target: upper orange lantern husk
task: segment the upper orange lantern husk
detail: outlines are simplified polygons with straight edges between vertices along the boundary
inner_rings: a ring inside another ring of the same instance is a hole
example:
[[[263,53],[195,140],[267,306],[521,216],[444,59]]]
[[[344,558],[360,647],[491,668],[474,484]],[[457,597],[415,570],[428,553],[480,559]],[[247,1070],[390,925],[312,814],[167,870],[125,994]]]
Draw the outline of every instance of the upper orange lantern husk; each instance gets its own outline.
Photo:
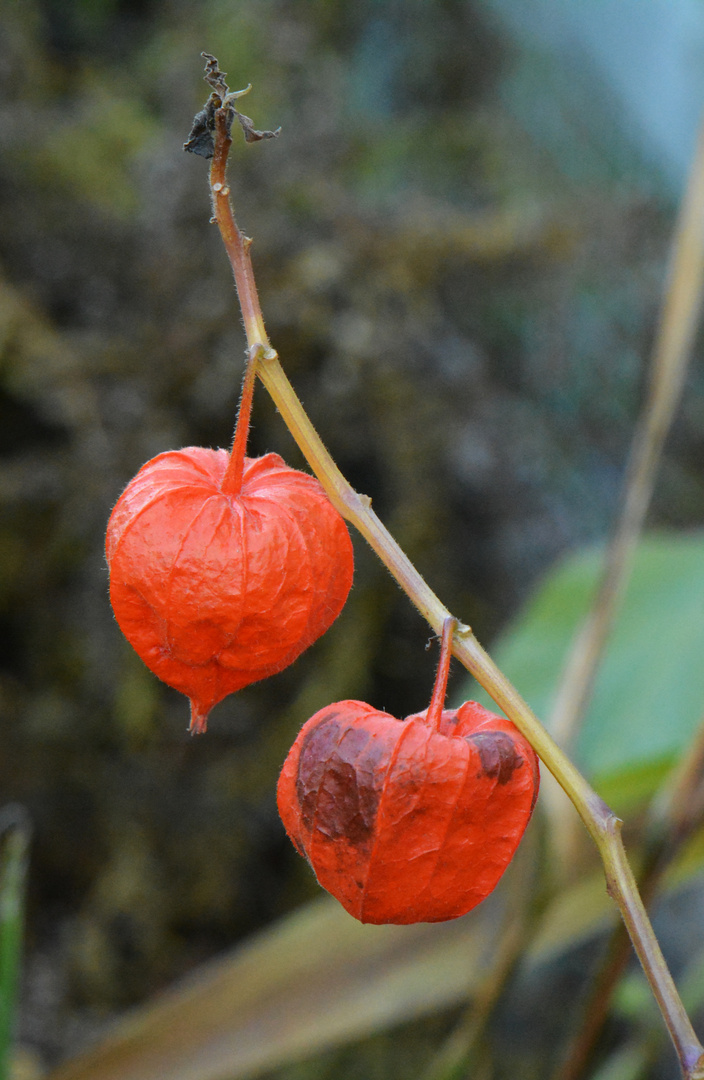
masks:
[[[353,551],[347,527],[315,478],[288,467],[276,453],[245,460],[241,488],[235,495],[221,490],[230,457],[227,451],[192,447],[159,455],[144,466],[125,489],[108,520],[106,552],[110,573],[110,599],[120,628],[147,666],[166,683],[187,695],[191,702],[191,731],[205,731],[208,712],[223,697],[288,666],[331,625],[343,607],[353,580]]]

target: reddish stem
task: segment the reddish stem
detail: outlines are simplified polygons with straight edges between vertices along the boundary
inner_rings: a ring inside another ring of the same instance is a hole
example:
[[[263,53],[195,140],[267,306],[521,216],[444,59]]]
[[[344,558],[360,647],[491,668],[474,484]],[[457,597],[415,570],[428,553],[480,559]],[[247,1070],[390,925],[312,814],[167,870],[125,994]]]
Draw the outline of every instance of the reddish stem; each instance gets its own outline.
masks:
[[[457,620],[451,616],[444,620],[441,641],[441,651],[430,703],[426,715],[426,723],[439,731],[446,697],[447,684],[452,653],[452,645],[454,632],[457,625]]]
[[[231,141],[228,131],[228,110],[221,108],[215,111],[215,146],[210,171],[210,183],[214,222],[218,225],[232,268],[249,348],[256,344],[269,345],[256,287],[249,251],[252,241],[240,231],[235,220],[230,202],[230,189],[226,182],[226,167]]]
[[[251,412],[257,365],[260,350],[260,346],[254,346],[249,352],[242,388],[235,431],[228,466],[221,485],[222,494],[237,496],[241,490],[245,456],[250,423]]]

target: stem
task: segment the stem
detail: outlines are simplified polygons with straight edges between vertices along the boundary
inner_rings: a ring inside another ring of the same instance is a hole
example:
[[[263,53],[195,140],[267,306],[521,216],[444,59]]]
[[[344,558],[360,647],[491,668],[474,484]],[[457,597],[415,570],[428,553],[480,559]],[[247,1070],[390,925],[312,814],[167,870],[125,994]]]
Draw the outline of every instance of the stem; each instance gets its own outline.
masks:
[[[645,904],[649,906],[657,892],[665,872],[684,844],[704,819],[704,723],[702,723],[688,753],[663,792],[655,798],[651,806],[644,852],[638,876],[640,892]],[[613,994],[626,968],[630,954],[628,938],[621,923],[613,931],[602,964],[591,988],[584,1012],[585,1018],[552,1080],[579,1080],[585,1074],[610,1009]]]
[[[584,1019],[570,1044],[566,1055],[554,1074],[553,1080],[580,1080],[584,1077],[609,1014],[614,993],[627,967],[631,954],[629,939],[624,923],[619,923],[615,928],[610,938],[602,963],[591,988],[584,1012]],[[639,875],[640,892],[645,904],[649,906],[656,890],[660,875],[652,854],[646,852],[646,860]]]
[[[439,730],[445,702],[450,664],[452,656],[452,640],[457,623],[456,619],[451,617],[444,620],[441,642],[441,651],[430,703],[426,715],[425,722],[435,730]]]
[[[617,904],[675,1046],[685,1080],[704,1080],[704,1048],[699,1042],[677,992],[644,907],[624,851],[620,821],[587,782],[541,724],[521,696],[478,643],[469,626],[457,624],[452,651],[524,735],[572,801],[599,850],[604,866],[608,891]],[[229,142],[225,110],[216,110],[216,147],[210,176],[214,213],[232,266],[250,348],[260,344],[258,374],[319,481],[337,510],[362,534],[433,629],[440,636],[451,614],[435,595],[371,508],[371,499],[356,492],[340,472],[306,414],[266,336],[249,254],[250,241],[243,237],[236,225],[224,178]]]
[[[236,223],[229,198],[230,191],[225,178],[227,160],[232,141],[228,132],[229,111],[225,108],[218,108],[215,113],[215,148],[210,170],[210,182],[213,217],[222,237],[233,271],[249,349],[258,344],[267,347],[269,343],[265,328],[249,253],[252,241],[241,232]]]
[[[253,346],[249,351],[242,388],[235,431],[228,466],[222,481],[221,490],[225,495],[238,495],[241,489],[244,466],[244,461],[249,431],[252,404],[257,365],[262,346]]]

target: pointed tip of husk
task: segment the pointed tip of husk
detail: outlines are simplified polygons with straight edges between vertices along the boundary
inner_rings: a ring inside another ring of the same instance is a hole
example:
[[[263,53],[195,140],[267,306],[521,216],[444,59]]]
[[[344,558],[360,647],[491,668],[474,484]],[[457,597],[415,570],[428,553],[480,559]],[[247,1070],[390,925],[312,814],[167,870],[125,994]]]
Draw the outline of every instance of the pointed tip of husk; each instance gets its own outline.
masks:
[[[191,714],[189,728],[190,735],[199,735],[207,732],[207,722],[210,710],[202,708],[198,702],[190,698]]]

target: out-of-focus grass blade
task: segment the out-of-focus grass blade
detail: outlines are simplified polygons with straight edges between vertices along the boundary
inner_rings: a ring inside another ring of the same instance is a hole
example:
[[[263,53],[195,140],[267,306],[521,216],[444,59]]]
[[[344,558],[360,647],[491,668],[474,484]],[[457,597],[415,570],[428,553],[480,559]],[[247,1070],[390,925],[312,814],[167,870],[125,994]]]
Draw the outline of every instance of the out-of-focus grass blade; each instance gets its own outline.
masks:
[[[0,811],[0,1080],[7,1080],[10,1068],[10,1058],[13,1042],[17,995],[21,960],[24,914],[24,897],[30,835],[31,830],[28,817],[22,806],[10,805]]]
[[[125,1018],[103,1042],[56,1070],[49,1080],[243,1080],[288,1063],[471,998],[493,959],[502,922],[502,888],[467,917],[443,924],[390,927],[361,926],[328,896],[317,900],[253,938],[221,960],[202,967],[195,976]],[[607,895],[600,869],[572,888],[564,890],[547,909],[527,957],[528,964],[543,964],[616,922],[617,912]]]
[[[220,961],[204,966],[196,976],[126,1018],[104,1042],[56,1070],[50,1080],[239,1080],[422,1015],[427,1015],[470,997],[494,958],[504,901],[501,888],[470,915],[448,923],[402,927],[360,925],[329,897],[319,899],[258,935]],[[566,892],[546,914],[544,928],[529,958],[539,963],[605,926],[616,917],[600,871],[587,884]]]
[[[229,1080],[253,1076],[280,1063],[308,1056],[325,1047],[345,1042],[410,1018],[442,1008],[468,996],[491,955],[493,938],[500,923],[500,899],[496,896],[468,917],[450,923],[404,927],[360,925],[329,897],[319,899],[250,940],[225,959],[203,967],[196,976],[127,1018],[103,1044],[57,1070],[51,1080]]]
[[[534,963],[549,962],[567,950],[595,934],[615,924],[618,916],[614,904],[607,896],[602,869],[583,876],[577,884],[562,890],[554,898],[548,907],[532,940],[527,959]]]

